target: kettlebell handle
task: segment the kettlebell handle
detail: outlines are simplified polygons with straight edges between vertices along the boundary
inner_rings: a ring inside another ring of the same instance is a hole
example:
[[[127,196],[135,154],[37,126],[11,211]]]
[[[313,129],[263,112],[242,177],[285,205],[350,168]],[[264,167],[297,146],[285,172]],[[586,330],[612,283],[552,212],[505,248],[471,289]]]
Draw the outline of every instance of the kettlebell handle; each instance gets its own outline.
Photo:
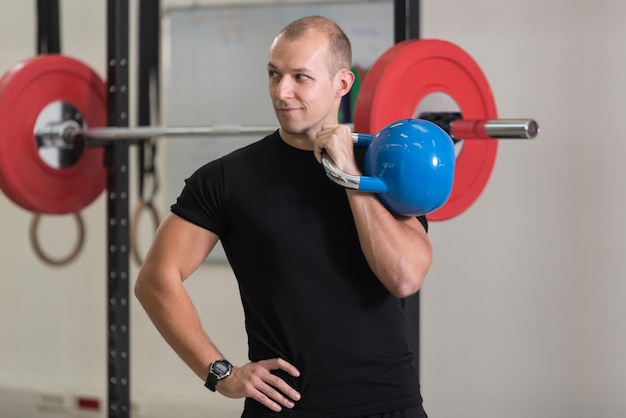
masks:
[[[389,189],[382,179],[375,177],[352,175],[339,170],[330,157],[323,151],[322,158],[322,163],[328,177],[330,178],[336,183],[346,188],[376,193],[384,193]]]
[[[339,169],[327,153],[323,150],[322,155],[322,164],[328,177],[332,179],[336,183],[346,188],[376,193],[383,193],[389,189],[382,179],[375,177],[371,177],[348,174]],[[366,134],[352,133],[352,139],[355,146],[365,148],[370,145],[375,135]]]

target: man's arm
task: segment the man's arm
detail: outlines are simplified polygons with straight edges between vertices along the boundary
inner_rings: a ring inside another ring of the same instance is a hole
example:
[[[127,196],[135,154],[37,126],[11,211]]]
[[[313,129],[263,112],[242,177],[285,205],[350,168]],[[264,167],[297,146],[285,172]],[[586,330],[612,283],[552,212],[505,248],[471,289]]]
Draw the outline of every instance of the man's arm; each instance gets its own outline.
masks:
[[[135,287],[135,294],[156,327],[166,341],[189,367],[202,379],[206,379],[211,361],[221,358],[221,354],[202,329],[198,315],[183,283],[200,265],[218,241],[217,236],[209,231],[192,224],[171,213],[158,228],[154,241],[141,267]]]
[[[391,214],[378,199],[375,194],[362,192],[354,190],[346,190],[356,225],[361,248],[371,269],[387,289],[396,297],[403,298],[416,293],[420,288],[431,264],[432,253],[430,241],[422,224],[414,217],[399,216]]]
[[[140,270],[135,289],[135,294],[156,327],[166,341],[189,367],[204,381],[208,377],[210,363],[224,357],[212,342],[202,328],[198,314],[185,288],[183,283],[202,263],[218,241],[218,236],[171,213],[158,228],[154,241]],[[274,411],[280,411],[282,407],[293,408],[293,400],[299,400],[301,395],[282,380],[269,372],[280,368],[295,376],[299,375],[298,369],[282,359],[269,359],[260,362],[248,363],[240,367],[234,367],[230,376],[217,382],[216,390],[225,396],[232,398],[251,397]]]
[[[379,200],[375,194],[346,189],[347,194],[357,229],[361,247],[371,269],[387,289],[394,295],[401,298],[409,296],[419,290],[431,265],[432,251],[429,238],[422,224],[414,217],[401,216],[390,213]],[[325,150],[340,170],[350,174],[362,175],[354,159],[354,146],[349,127],[342,125],[325,125],[317,136],[314,148],[316,159],[321,163],[322,150]]]

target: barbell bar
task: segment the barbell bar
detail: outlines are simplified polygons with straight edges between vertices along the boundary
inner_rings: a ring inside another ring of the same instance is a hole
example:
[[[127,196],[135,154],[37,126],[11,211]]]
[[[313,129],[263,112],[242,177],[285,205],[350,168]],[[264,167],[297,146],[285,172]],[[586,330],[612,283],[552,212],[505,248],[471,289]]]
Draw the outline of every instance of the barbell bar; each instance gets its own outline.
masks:
[[[352,175],[341,171],[327,155],[323,154],[322,163],[328,177],[341,186],[366,192],[376,193],[388,209],[397,214],[411,216],[421,216],[432,212],[444,205],[450,196],[453,180],[455,154],[451,136],[460,139],[473,139],[496,135],[507,138],[533,138],[538,132],[538,125],[533,119],[495,120],[471,120],[455,119],[441,126],[427,120],[407,119],[392,123],[376,134],[352,133],[352,139],[356,146],[367,148],[365,169],[367,176]],[[71,119],[66,121],[49,123],[35,131],[36,142],[49,146],[71,148],[81,140],[87,141],[87,145],[119,140],[130,141],[145,140],[157,137],[170,138],[196,136],[265,135],[274,131],[277,127],[267,126],[224,125],[198,127],[162,127],[100,128],[82,129],[78,121]],[[445,118],[435,114],[426,116],[441,120]]]
[[[430,122],[425,119],[409,119],[398,121],[376,134],[352,133],[352,139],[356,146],[368,148],[366,169],[368,176],[350,175],[339,170],[333,161],[325,154],[322,160],[324,168],[329,178],[344,187],[377,194],[390,210],[401,215],[425,215],[441,207],[448,200],[453,179],[454,160],[449,158],[451,148],[445,146],[446,139],[473,139],[498,136],[502,138],[534,138],[538,131],[537,122],[531,119],[477,120],[455,119],[446,124],[437,125],[446,135],[444,139],[433,137],[433,128],[422,122]],[[87,146],[98,145],[110,141],[139,141],[160,137],[173,138],[177,137],[249,135],[266,135],[276,130],[275,126],[218,125],[199,127],[163,127],[153,126],[122,128],[107,127],[83,129],[78,120],[71,119],[59,122],[52,122],[36,129],[35,136],[37,143],[48,147],[71,149],[83,140],[87,142]],[[379,145],[369,152],[372,142],[383,136],[387,142],[393,137],[393,145],[385,144],[385,153],[398,149],[403,153],[394,155],[394,165],[387,161],[378,161],[383,148]],[[418,127],[421,129],[405,129],[398,133],[400,125]],[[395,167],[403,166],[402,172],[391,173],[391,165]],[[432,171],[443,166],[453,170],[442,175],[444,169],[439,168],[437,174]],[[440,114],[422,115],[441,121]],[[426,152],[425,142],[432,147]],[[424,191],[424,184],[428,184],[429,189]],[[445,141],[443,146],[436,141]],[[413,146],[412,152],[406,151]],[[426,173],[426,168],[432,172]]]
[[[425,120],[411,119],[394,122],[376,134],[352,133],[352,139],[356,146],[367,148],[365,169],[367,176],[350,175],[339,170],[333,161],[325,154],[322,159],[323,166],[329,178],[341,186],[366,192],[376,193],[388,209],[397,214],[415,216],[425,215],[443,206],[449,197],[452,186],[455,154],[449,133],[457,138],[461,136],[473,139],[497,134],[509,138],[530,138],[536,135],[538,129],[535,120],[462,120],[456,116],[431,114],[426,116],[439,121],[446,120],[450,122],[437,124]],[[35,135],[38,144],[69,149],[84,140],[87,145],[116,140],[133,141],[162,137],[170,138],[196,136],[265,135],[274,131],[277,127],[267,126],[224,125],[198,127],[163,127],[99,128],[83,129],[78,120],[70,119],[59,122],[50,122],[36,130]]]
[[[111,127],[89,128],[83,129],[77,121],[71,120],[50,123],[37,129],[34,134],[37,141],[43,145],[55,147],[73,147],[77,140],[82,139],[87,140],[88,144],[98,145],[102,142],[118,140],[137,141],[159,138],[222,136],[267,135],[279,128],[275,126],[253,125],[219,125],[196,127],[182,127],[144,126],[123,128]],[[537,134],[539,129],[536,120],[530,119],[464,120],[458,119],[451,122],[446,126],[441,126],[453,139],[462,140],[483,139],[487,138],[498,139],[533,139]],[[353,142],[357,145],[361,142],[370,143],[375,134],[352,133]],[[418,119],[430,120],[427,117]]]

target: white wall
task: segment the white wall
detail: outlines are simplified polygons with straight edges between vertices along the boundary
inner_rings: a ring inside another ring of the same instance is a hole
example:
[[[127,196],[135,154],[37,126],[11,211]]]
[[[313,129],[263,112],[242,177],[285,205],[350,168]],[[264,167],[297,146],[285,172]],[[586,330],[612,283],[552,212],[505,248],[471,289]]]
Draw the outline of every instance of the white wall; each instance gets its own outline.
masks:
[[[465,47],[481,65],[491,83],[502,117],[532,115],[541,123],[541,136],[533,143],[501,142],[494,174],[483,196],[469,211],[457,219],[434,226],[431,235],[438,257],[423,293],[423,375],[425,399],[434,416],[462,416],[460,411],[471,410],[470,416],[618,417],[625,415],[626,363],[623,357],[626,347],[624,290],[626,273],[624,227],[626,169],[622,161],[626,148],[620,134],[620,115],[626,108],[624,99],[626,56],[623,46],[626,36],[619,19],[626,14],[626,4],[619,1],[482,1],[464,2],[424,1],[424,32],[427,37],[443,37]]]
[[[434,265],[422,291],[422,383],[426,409],[432,417],[622,417],[626,411],[626,362],[625,303],[626,254],[624,188],[626,144],[620,134],[626,87],[626,34],[621,27],[626,5],[619,0],[473,0],[422,0],[422,37],[447,39],[466,49],[478,62],[491,83],[501,117],[535,117],[542,129],[537,140],[501,142],[494,172],[482,197],[467,211],[453,220],[432,224],[430,234],[435,252]],[[31,215],[0,195],[1,232],[0,243],[0,386],[55,390],[61,388],[106,398],[105,209],[102,197],[84,211],[87,227],[87,244],[76,263],[56,269],[40,263],[29,246],[28,231]],[[136,302],[132,301],[132,399],[206,404],[207,410],[230,409],[235,418],[240,404],[210,394],[162,341]],[[188,283],[206,327],[223,351],[236,362],[245,362],[246,346],[234,278],[225,265],[206,265]],[[63,0],[62,4],[63,52],[82,59],[103,75],[105,56],[105,1]],[[0,72],[4,72],[16,62],[35,54],[35,2],[7,0],[0,3]],[[42,231],[44,247],[61,252],[72,244],[73,224],[70,217],[45,217]],[[218,289],[229,294],[230,301],[219,307],[207,307],[207,293]],[[151,236],[147,222],[141,230],[144,249]],[[163,4],[189,5],[191,1],[171,0]],[[166,167],[160,167],[162,177],[167,177]],[[163,213],[169,204],[161,200]]]

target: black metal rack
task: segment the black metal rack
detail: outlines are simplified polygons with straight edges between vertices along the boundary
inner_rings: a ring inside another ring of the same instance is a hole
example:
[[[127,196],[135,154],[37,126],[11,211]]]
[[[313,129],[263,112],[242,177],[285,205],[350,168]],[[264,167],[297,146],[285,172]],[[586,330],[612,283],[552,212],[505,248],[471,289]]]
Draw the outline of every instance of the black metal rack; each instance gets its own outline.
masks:
[[[107,278],[108,330],[108,397],[107,408],[109,417],[129,418],[131,413],[130,394],[130,326],[129,319],[130,291],[129,256],[130,244],[129,221],[129,149],[130,145],[128,141],[110,141],[105,147],[105,163],[107,170],[107,256],[108,274]],[[129,72],[129,0],[107,0],[107,125],[113,127],[127,127],[129,108],[128,90]]]
[[[394,38],[396,43],[409,39],[420,39],[420,0],[394,0]]]
[[[420,4],[419,0],[394,0],[394,38],[396,43],[409,39],[420,39]],[[413,364],[419,374],[420,334],[420,294],[419,292],[403,300],[404,309],[409,345],[413,351],[414,355]]]

